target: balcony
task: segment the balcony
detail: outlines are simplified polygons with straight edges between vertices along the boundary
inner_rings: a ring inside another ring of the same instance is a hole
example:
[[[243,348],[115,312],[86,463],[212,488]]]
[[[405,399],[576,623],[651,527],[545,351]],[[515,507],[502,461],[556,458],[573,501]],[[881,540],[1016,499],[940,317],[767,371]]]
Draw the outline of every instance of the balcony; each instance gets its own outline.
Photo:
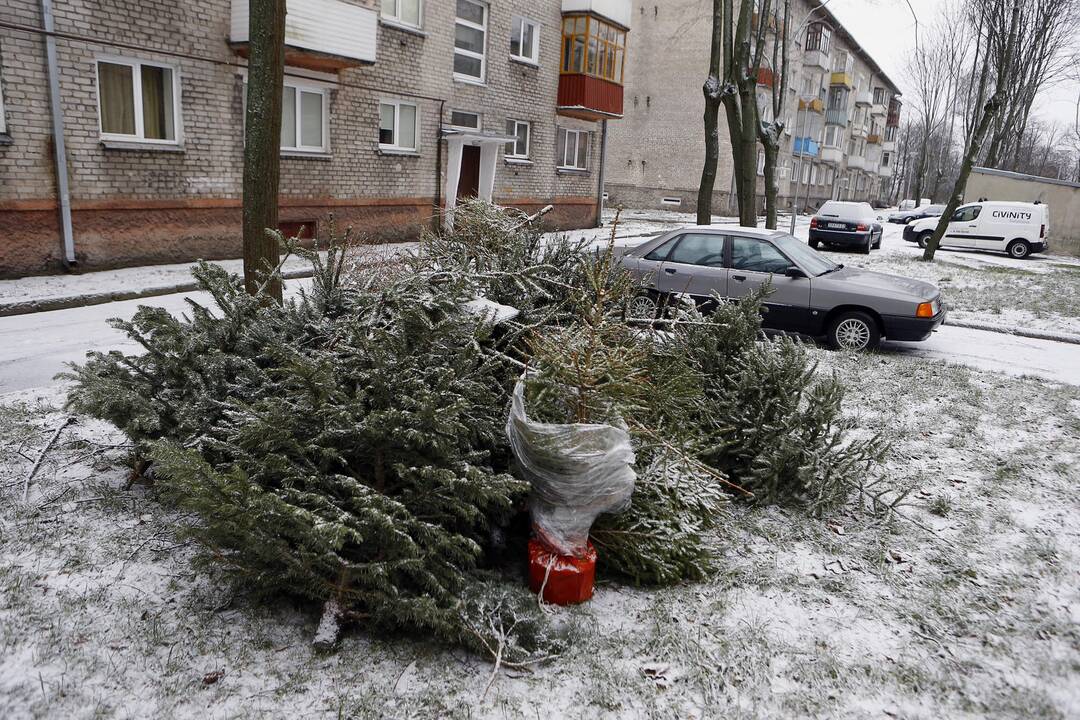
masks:
[[[883,152],[894,152],[896,149],[896,144],[895,140],[884,140],[882,143],[882,148]]]
[[[802,156],[807,156],[818,157],[820,150],[820,144],[808,137],[796,137],[793,142],[793,153]]]
[[[878,172],[879,176],[884,178],[888,178],[893,176],[893,169],[891,165],[883,165],[878,168]]]
[[[811,50],[807,49],[803,55],[803,67],[818,69],[828,72],[830,68],[829,55],[826,53],[816,49]]]
[[[798,108],[801,111],[806,110],[820,114],[824,112],[824,104],[822,100],[818,98],[811,100],[799,99]]]
[[[866,127],[861,125],[851,125],[851,135],[857,137],[866,137],[867,135]]]
[[[830,147],[823,147],[820,152],[821,160],[828,163],[839,164],[843,157],[842,149]]]
[[[586,74],[561,74],[559,80],[557,106],[557,114],[593,121],[609,118],[621,118],[623,114],[623,86],[614,82]]]
[[[832,72],[830,78],[830,84],[834,86],[842,86],[850,88],[854,87],[854,81],[852,73],[843,71],[838,72]]]
[[[838,125],[844,127],[848,126],[848,114],[846,109],[828,109],[826,112],[825,122],[828,124]]]
[[[880,145],[882,142],[882,135],[872,133],[867,135],[867,143],[873,145]]]
[[[579,13],[593,15],[612,22],[620,26],[625,30],[629,30],[632,14],[632,4],[630,0],[562,0],[562,14]]]
[[[376,58],[377,11],[340,0],[289,0],[285,31],[285,65],[293,67],[300,67],[313,70],[335,72],[345,68],[374,63]],[[229,43],[236,54],[247,58],[249,43],[249,0],[232,0],[231,9]]]
[[[864,157],[856,155],[849,155],[847,158],[847,163],[848,169],[852,169],[861,170],[866,168],[866,162]]]
[[[857,105],[872,106],[872,93],[869,91],[861,91],[856,93],[855,98],[855,104]]]
[[[767,68],[758,68],[757,73],[757,84],[762,86],[773,87],[774,83],[774,74],[772,70]]]
[[[872,116],[878,117],[882,117],[886,115],[887,111],[885,105],[881,103],[872,103],[870,112]]]

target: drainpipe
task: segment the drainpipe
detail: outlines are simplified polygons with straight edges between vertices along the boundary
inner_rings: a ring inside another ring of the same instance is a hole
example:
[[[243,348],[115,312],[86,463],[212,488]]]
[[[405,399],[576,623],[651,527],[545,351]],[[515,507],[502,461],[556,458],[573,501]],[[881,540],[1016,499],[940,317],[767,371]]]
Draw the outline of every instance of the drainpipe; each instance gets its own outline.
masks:
[[[59,78],[55,39],[53,35],[54,23],[51,0],[41,0],[41,8],[46,39],[47,65],[53,139],[55,158],[57,186],[61,220],[63,247],[63,265],[69,269],[76,264],[76,260],[73,235],[64,132],[64,120],[60,97]]]
[[[441,177],[443,130],[443,117],[445,100],[440,100],[439,109],[439,120],[436,139],[435,182],[434,204],[435,208],[434,216],[432,220],[432,231],[438,234],[441,233],[442,225],[441,209],[442,201],[442,182]]]
[[[604,118],[601,122],[601,141],[598,180],[597,203],[596,217],[595,222],[597,227],[603,227],[602,216],[604,207],[605,173],[608,133],[608,120]]]

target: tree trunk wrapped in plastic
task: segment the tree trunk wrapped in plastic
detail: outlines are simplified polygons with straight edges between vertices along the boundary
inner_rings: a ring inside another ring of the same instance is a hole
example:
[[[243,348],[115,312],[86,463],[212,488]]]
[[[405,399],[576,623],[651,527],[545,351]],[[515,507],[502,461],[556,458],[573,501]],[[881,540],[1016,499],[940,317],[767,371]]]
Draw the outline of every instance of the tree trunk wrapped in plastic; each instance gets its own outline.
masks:
[[[582,557],[588,552],[588,534],[595,519],[600,513],[624,511],[629,505],[636,477],[633,467],[635,459],[627,429],[606,424],[554,424],[530,421],[525,411],[524,382],[520,380],[515,387],[506,432],[524,478],[531,483],[532,491],[530,502],[533,524],[538,537],[552,549],[563,555]]]

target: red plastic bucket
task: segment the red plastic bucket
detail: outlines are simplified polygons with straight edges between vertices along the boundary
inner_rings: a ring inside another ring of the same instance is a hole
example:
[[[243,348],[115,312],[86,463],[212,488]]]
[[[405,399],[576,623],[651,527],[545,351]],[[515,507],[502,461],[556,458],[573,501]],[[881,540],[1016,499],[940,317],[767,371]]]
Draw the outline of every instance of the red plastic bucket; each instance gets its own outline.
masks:
[[[532,592],[539,593],[543,587],[543,600],[548,603],[559,605],[575,604],[589,600],[593,594],[597,553],[592,544],[588,543],[585,555],[581,557],[561,555],[536,538],[532,538],[528,543],[529,565],[529,585]]]

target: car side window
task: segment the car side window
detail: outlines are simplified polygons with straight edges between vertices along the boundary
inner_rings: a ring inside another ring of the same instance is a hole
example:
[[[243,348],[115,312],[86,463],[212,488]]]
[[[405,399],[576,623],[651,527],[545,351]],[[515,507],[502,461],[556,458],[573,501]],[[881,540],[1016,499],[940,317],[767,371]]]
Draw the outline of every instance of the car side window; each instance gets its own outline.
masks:
[[[662,262],[666,259],[671,250],[678,241],[681,236],[676,236],[676,237],[664,243],[647,254],[644,259],[649,260]]]
[[[680,236],[678,243],[667,258],[667,262],[673,262],[710,267],[722,267],[724,251],[724,236],[710,233],[688,233]]]
[[[742,270],[765,273],[783,273],[794,264],[770,243],[755,238],[739,237],[732,237],[732,268]]]
[[[969,222],[975,219],[979,216],[981,210],[981,206],[971,206],[973,207],[962,208],[956,211],[952,217],[950,222]]]

